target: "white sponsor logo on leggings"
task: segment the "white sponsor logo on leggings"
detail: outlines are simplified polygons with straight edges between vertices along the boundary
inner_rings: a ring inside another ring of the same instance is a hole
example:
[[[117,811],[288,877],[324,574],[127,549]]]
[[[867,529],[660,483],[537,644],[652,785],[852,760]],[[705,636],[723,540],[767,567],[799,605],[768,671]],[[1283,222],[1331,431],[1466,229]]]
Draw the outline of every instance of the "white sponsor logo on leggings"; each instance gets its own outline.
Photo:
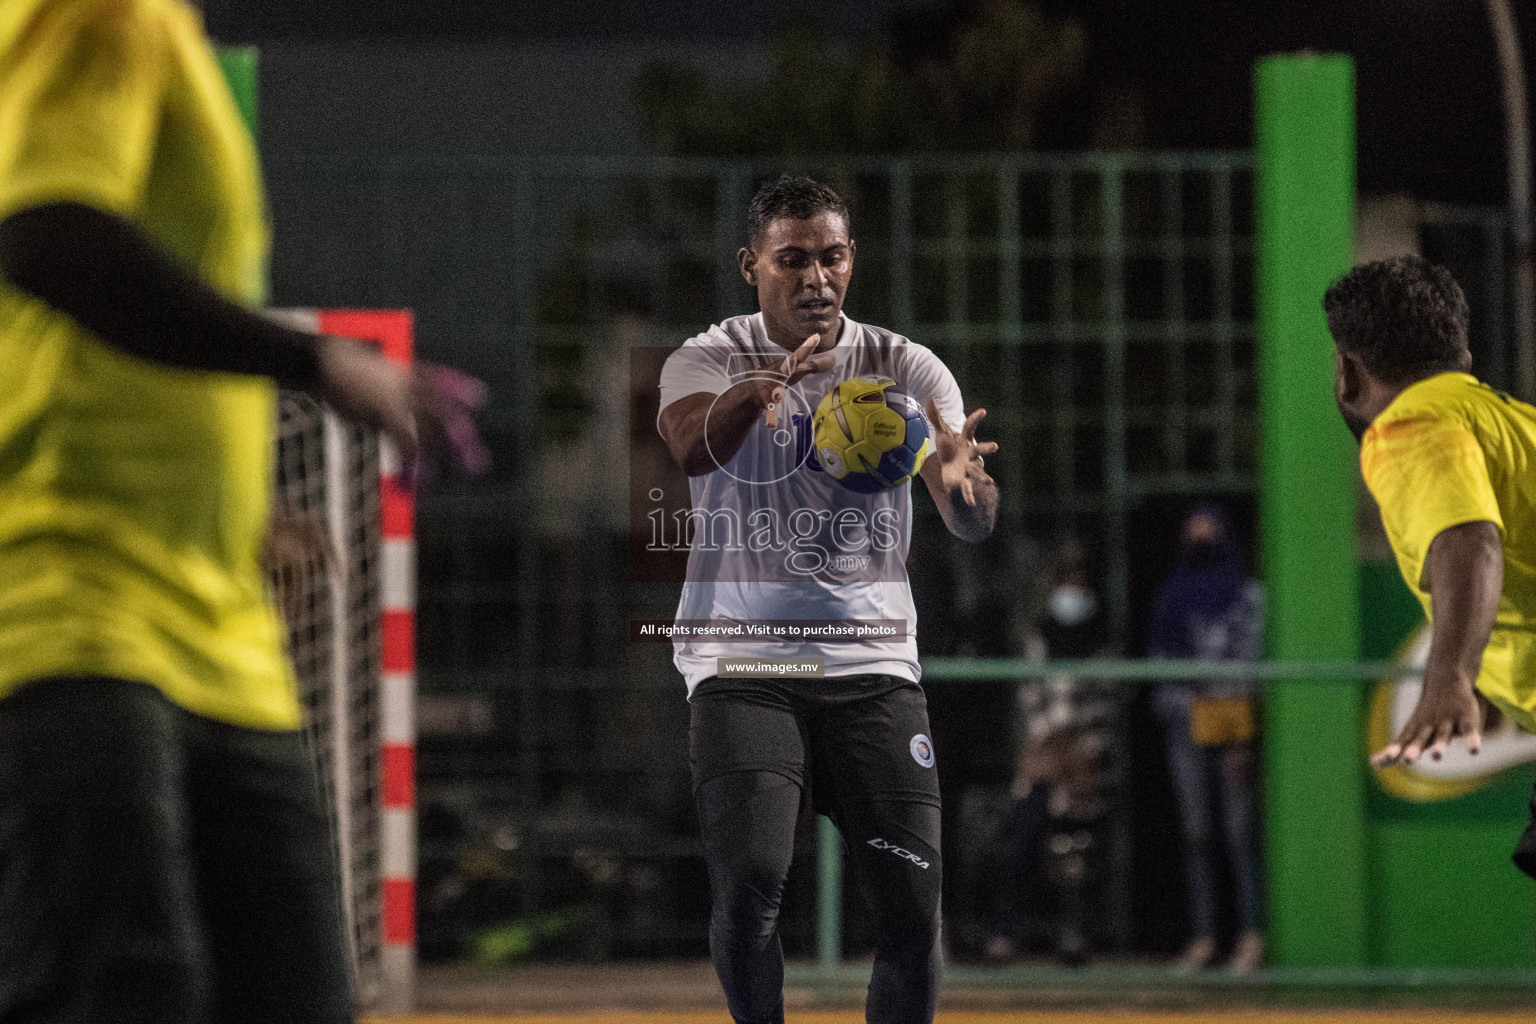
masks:
[[[882,838],[870,839],[867,844],[879,850],[888,851],[901,858],[909,861],[923,869],[928,869],[930,864],[911,852],[894,844],[889,843]]]

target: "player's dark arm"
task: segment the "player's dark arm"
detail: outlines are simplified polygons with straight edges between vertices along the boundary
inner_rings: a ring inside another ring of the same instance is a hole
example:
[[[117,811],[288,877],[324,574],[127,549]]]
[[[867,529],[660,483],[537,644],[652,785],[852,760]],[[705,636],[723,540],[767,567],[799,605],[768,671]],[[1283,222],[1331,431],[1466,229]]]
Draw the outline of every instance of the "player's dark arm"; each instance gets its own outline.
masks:
[[[737,454],[753,426],[764,414],[775,382],[770,380],[754,380],[739,382],[720,395],[702,392],[686,396],[662,409],[658,423],[659,430],[672,456],[687,476],[703,475],[725,465]]]
[[[53,203],[21,211],[0,221],[0,277],[67,315],[111,345],[128,354],[176,368],[266,376],[285,386],[306,390],[328,402],[342,417],[383,430],[395,443],[409,474],[421,447],[444,454],[475,472],[489,461],[469,414],[484,401],[480,383],[446,368],[418,362],[409,375],[387,362],[374,347],[348,339],[315,335],[284,327],[226,298],[194,276],[127,220],[79,203]]]
[[[229,300],[191,274],[135,226],[118,216],[78,203],[53,203],[18,212],[0,222],[0,277],[69,316],[109,344],[131,355],[177,368],[269,376],[288,387],[314,389],[318,382],[319,338],[273,322]]]
[[[1480,744],[1480,713],[1474,686],[1499,606],[1503,582],[1503,554],[1498,526],[1488,521],[1475,521],[1448,528],[1434,537],[1427,555],[1422,582],[1431,595],[1432,633],[1422,695],[1416,708],[1396,740],[1373,757],[1373,764],[1390,764],[1400,760],[1411,762],[1426,752],[1438,760],[1454,736],[1465,736],[1469,751],[1475,752]]]

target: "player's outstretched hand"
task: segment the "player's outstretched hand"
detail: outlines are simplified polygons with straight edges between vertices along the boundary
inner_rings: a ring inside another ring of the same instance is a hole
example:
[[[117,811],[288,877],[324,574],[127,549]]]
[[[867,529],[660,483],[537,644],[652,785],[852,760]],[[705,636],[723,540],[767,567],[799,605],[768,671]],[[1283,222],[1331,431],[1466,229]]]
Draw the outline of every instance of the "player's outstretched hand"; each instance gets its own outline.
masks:
[[[775,372],[775,382],[770,392],[765,418],[768,427],[775,429],[779,426],[778,410],[788,386],[792,386],[811,373],[821,373],[831,369],[835,357],[830,353],[812,357],[820,341],[820,334],[811,334],[796,351],[787,356]]]
[[[974,506],[976,502],[971,466],[974,461],[979,477],[986,479],[983,456],[999,450],[996,442],[977,442],[975,436],[977,427],[986,414],[985,408],[971,412],[959,432],[953,431],[943,419],[933,398],[929,397],[926,402],[926,412],[932,429],[935,451],[933,456],[939,459],[944,489],[951,493],[958,487],[967,505]]]
[[[1411,764],[1426,752],[1433,760],[1440,760],[1454,737],[1463,736],[1469,754],[1476,754],[1480,747],[1481,710],[1473,687],[1466,683],[1431,687],[1427,678],[1425,690],[1408,721],[1395,740],[1372,756],[1371,763],[1378,768],[1400,763]]]
[[[424,362],[414,364],[409,374],[385,358],[375,348],[349,339],[329,337],[321,339],[317,393],[344,418],[378,429],[392,440],[399,453],[404,477],[411,482],[422,459],[445,461],[476,474],[489,466],[489,456],[480,439],[471,414],[484,403],[485,389],[479,380],[451,369]]]

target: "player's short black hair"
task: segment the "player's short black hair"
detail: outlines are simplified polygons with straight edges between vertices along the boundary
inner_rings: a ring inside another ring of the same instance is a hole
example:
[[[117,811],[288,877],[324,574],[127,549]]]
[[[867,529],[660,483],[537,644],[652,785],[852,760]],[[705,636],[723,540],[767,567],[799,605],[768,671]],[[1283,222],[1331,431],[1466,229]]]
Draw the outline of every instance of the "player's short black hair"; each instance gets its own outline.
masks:
[[[748,216],[748,239],[751,244],[757,243],[770,223],[779,218],[809,219],[825,211],[839,215],[851,232],[851,222],[847,206],[834,190],[804,175],[782,174],[760,186],[750,202]]]
[[[1356,266],[1330,286],[1322,299],[1329,330],[1341,351],[1357,356],[1372,375],[1390,386],[1406,385],[1441,372],[1466,369],[1470,357],[1468,345],[1469,307],[1462,289],[1448,270],[1413,254]]]

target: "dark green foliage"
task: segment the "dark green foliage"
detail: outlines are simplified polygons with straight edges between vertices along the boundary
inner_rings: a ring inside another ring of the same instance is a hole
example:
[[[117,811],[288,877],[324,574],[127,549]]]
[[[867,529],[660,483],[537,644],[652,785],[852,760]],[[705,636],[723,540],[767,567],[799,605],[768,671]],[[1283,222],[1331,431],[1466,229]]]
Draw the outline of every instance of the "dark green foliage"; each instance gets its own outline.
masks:
[[[746,156],[766,154],[994,150],[1028,149],[1043,109],[1080,77],[1086,52],[1086,36],[1077,21],[1049,16],[1032,0],[983,0],[954,23],[943,40],[920,52],[902,52],[887,34],[848,52],[834,48],[814,25],[802,22],[785,26],[773,38],[771,70],[765,82],[743,85],[675,62],[657,62],[642,70],[635,84],[635,104],[643,136],[661,152],[677,155]]]

